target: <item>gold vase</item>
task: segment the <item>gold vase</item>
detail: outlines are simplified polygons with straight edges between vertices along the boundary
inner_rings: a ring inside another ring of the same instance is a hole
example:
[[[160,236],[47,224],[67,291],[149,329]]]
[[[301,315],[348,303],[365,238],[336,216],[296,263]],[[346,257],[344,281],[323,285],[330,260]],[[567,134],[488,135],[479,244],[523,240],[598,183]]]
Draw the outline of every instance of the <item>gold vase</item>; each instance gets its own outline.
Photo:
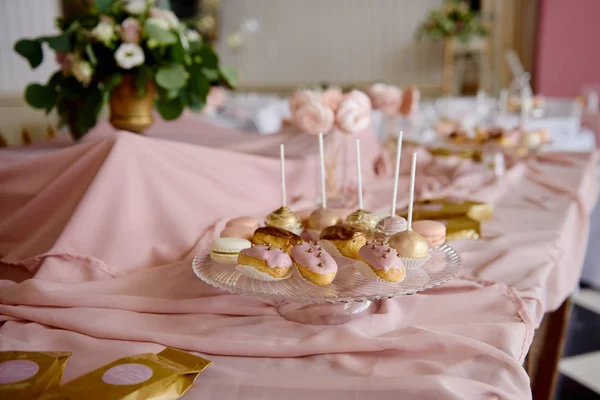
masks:
[[[141,133],[151,126],[154,121],[153,117],[154,99],[156,90],[152,80],[148,80],[146,84],[146,91],[141,97],[135,85],[135,75],[124,75],[120,84],[113,89],[110,100],[110,124],[117,129],[130,131],[136,133]]]

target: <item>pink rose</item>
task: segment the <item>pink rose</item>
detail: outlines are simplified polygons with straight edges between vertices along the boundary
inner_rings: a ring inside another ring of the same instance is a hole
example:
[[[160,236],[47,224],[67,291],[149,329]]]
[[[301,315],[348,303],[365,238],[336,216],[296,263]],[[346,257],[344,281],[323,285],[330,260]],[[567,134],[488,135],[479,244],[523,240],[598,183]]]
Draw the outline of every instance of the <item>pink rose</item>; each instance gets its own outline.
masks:
[[[322,96],[324,104],[331,108],[334,112],[338,109],[341,102],[344,96],[342,92],[338,89],[334,88],[330,88],[325,91]]]
[[[326,133],[332,129],[334,121],[334,113],[320,98],[312,96],[311,98],[310,95],[308,99],[295,108],[295,110],[292,114],[292,118],[297,127],[304,132],[316,135],[321,132]]]
[[[420,98],[420,92],[418,88],[413,86],[405,90],[402,97],[402,103],[399,110],[402,115],[407,116],[415,114],[418,111]]]
[[[56,55],[56,61],[59,65],[64,74],[70,71],[73,61],[73,55],[72,53],[62,52],[57,52]]]
[[[124,42],[133,43],[139,44],[140,40],[141,28],[140,22],[134,18],[130,17],[125,19],[122,24],[119,30],[120,36]]]
[[[353,90],[344,96],[344,98],[337,111],[336,116],[336,123],[341,130],[347,133],[355,133],[366,129],[369,125],[371,121],[371,103],[367,95],[362,92],[357,90]]]
[[[369,92],[373,105],[373,108],[381,110],[388,115],[395,115],[400,107],[402,98],[402,92],[397,86],[380,83],[376,83],[370,87]]]
[[[300,90],[293,93],[288,100],[290,111],[293,115],[297,109],[303,106],[308,103],[312,100],[320,100],[321,96],[317,93],[313,91],[307,90]]]

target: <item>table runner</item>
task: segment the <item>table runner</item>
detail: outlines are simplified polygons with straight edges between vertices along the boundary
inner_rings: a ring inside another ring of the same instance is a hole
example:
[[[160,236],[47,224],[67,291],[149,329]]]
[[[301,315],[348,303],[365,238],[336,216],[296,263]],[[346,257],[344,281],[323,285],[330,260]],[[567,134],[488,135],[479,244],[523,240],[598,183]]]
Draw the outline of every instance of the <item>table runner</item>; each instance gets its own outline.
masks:
[[[385,301],[378,313],[340,326],[304,326],[279,318],[276,304],[261,299],[231,295],[206,286],[194,277],[189,260],[218,233],[228,217],[249,213],[259,215],[273,210],[279,203],[276,160],[256,156],[123,134],[52,152],[21,162],[13,160],[0,165],[0,251],[4,265],[1,273],[18,281],[33,273],[36,279],[18,282],[0,281],[1,349],[73,350],[64,382],[120,357],[163,348],[153,342],[202,353],[216,363],[199,378],[185,398],[351,398],[375,395],[382,399],[413,395],[423,398],[528,398],[528,379],[521,366],[542,313],[557,307],[576,285],[587,233],[586,220],[596,198],[595,155],[552,155],[517,164],[496,182],[468,160],[420,158],[419,194],[466,196],[492,201],[496,207],[496,220],[485,224],[486,240],[454,242],[465,262],[463,277],[440,288],[413,296]],[[305,159],[289,163],[289,188],[293,188],[293,206],[298,209],[310,206],[314,197],[304,195],[314,188],[314,176],[305,176]],[[391,191],[388,178],[365,181],[367,206],[384,210]],[[402,176],[400,207],[406,203],[408,179]]]

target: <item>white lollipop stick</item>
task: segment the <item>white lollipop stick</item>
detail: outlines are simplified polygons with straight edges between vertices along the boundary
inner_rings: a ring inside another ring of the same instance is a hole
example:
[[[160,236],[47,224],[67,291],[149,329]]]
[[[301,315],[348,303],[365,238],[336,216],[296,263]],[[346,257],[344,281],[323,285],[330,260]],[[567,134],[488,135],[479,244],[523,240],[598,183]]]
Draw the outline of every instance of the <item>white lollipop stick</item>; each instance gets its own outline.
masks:
[[[280,158],[281,180],[281,186],[282,202],[282,206],[285,207],[287,206],[286,182],[285,177],[285,155],[284,144],[280,144]]]
[[[322,208],[327,208],[326,182],[324,154],[323,137],[322,131],[319,135],[319,142],[320,164],[321,186],[321,194]]]
[[[356,146],[357,168],[357,173],[358,193],[359,205],[359,209],[363,210],[363,201],[362,180],[361,167],[360,146],[360,140],[356,138]]]
[[[403,131],[400,131],[398,136],[397,147],[396,161],[395,170],[395,174],[393,192],[392,204],[390,216],[391,214],[392,218],[395,214],[397,198],[398,186],[399,175],[402,145],[403,135]]]
[[[411,174],[410,187],[409,199],[408,214],[408,230],[411,230],[413,213],[414,193],[415,184],[416,170],[417,153],[413,151],[412,156]]]

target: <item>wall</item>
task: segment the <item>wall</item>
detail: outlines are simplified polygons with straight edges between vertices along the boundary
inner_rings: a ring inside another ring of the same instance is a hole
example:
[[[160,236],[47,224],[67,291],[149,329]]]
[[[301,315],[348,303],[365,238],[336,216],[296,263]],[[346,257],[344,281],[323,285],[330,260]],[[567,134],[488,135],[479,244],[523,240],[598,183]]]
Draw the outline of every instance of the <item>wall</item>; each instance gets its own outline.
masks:
[[[535,76],[536,91],[548,96],[572,96],[577,95],[583,85],[593,83],[600,83],[600,46],[598,42],[600,35],[600,0],[540,0],[539,24]]]
[[[59,0],[0,0],[0,93],[13,92],[21,93],[25,86],[32,81],[45,81],[57,67],[54,58],[53,53],[46,49],[44,63],[35,70],[32,70],[26,60],[13,51],[14,42],[22,38],[49,35],[57,32],[55,25],[55,20],[60,14]]]
[[[313,85],[323,81],[339,84],[383,80],[402,85],[413,83],[439,86],[441,81],[442,57],[441,46],[424,43],[417,43],[414,39],[414,33],[419,23],[423,20],[429,9],[440,4],[440,0],[278,0],[221,0],[220,40],[217,46],[223,61],[239,68],[243,86],[265,87]],[[250,38],[245,45],[235,51],[226,45],[227,34],[237,31],[242,21],[250,17],[257,19],[260,25],[260,31]]]

